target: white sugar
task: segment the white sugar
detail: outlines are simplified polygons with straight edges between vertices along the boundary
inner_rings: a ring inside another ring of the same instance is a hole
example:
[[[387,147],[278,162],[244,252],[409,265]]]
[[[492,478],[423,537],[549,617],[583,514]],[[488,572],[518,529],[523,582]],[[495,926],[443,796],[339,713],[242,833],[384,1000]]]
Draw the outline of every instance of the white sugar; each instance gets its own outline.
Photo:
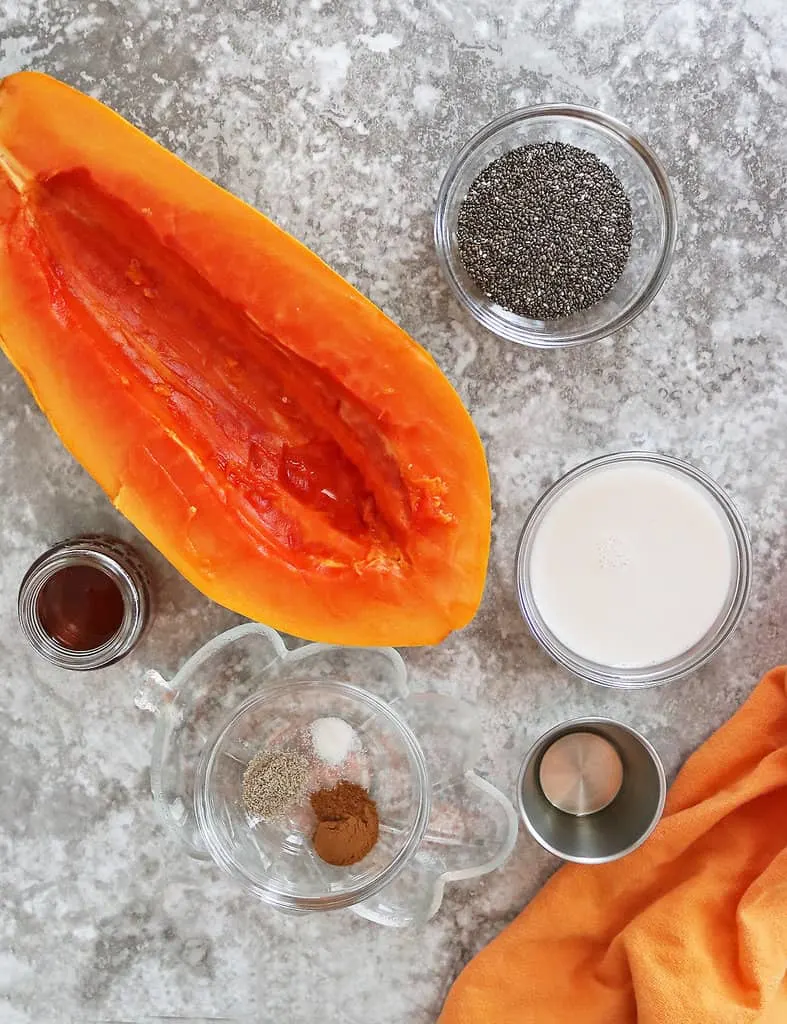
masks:
[[[311,738],[315,754],[322,761],[330,765],[340,765],[356,747],[356,734],[354,730],[347,722],[337,717],[324,717],[315,720],[310,727]]]

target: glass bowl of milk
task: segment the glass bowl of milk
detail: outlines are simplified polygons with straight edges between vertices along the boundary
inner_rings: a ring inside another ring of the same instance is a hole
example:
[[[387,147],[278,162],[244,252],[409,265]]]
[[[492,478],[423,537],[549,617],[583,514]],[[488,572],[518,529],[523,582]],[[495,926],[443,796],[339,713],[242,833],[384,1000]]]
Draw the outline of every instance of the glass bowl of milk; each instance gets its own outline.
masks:
[[[683,461],[655,453],[621,452],[593,459],[568,472],[541,496],[524,525],[516,556],[516,576],[520,610],[538,642],[559,663],[583,679],[608,686],[639,687],[671,681],[692,672],[709,660],[732,634],[745,608],[751,585],[751,547],[744,522],[726,492],[708,476]]]

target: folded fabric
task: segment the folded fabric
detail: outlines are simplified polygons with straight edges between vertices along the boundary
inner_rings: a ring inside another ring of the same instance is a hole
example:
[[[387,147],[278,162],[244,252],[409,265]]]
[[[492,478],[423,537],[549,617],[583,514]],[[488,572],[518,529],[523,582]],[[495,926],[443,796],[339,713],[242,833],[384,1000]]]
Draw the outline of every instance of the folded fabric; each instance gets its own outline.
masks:
[[[687,761],[669,793],[664,818],[643,847],[616,863],[600,866],[569,865],[559,870],[519,917],[463,970],[450,992],[438,1024],[741,1024],[787,1024],[787,668],[777,668],[766,675],[740,710]]]

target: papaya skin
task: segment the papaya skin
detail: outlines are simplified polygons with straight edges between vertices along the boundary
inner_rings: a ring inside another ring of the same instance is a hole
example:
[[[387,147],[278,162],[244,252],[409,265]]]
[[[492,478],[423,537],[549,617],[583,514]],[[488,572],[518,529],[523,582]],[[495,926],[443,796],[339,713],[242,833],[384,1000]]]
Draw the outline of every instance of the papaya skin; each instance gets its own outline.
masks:
[[[0,81],[0,343],[66,447],[96,480],[119,510],[204,594],[238,613],[306,638],[330,643],[403,646],[435,643],[473,618],[482,594],[489,550],[490,484],[482,444],[461,401],[432,358],[411,338],[311,252],[255,210],[206,179],[105,106],[48,76],[25,71]]]

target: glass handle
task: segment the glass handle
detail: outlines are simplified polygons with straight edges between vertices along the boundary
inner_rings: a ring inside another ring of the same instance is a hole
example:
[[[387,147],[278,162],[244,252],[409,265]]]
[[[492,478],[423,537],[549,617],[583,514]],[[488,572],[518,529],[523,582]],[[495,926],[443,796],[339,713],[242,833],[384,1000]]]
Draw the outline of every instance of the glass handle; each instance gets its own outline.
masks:
[[[151,669],[146,672],[140,687],[135,694],[134,701],[135,705],[139,710],[149,712],[156,716],[160,714],[163,705],[169,705],[174,698],[176,691],[171,688],[168,682],[158,671]]]
[[[481,733],[478,709],[461,699],[433,692],[412,693],[401,699],[391,702],[391,706],[403,717],[413,730],[425,754],[433,790],[457,778],[461,778],[466,771],[474,767],[480,755],[481,743]]]

